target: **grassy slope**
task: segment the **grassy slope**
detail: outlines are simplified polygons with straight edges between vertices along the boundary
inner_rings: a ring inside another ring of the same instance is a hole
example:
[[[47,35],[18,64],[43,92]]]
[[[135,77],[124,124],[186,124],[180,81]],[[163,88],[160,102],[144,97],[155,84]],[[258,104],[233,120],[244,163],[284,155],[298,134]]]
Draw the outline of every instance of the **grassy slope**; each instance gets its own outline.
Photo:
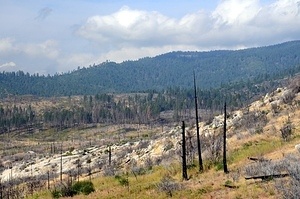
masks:
[[[228,165],[230,172],[229,174],[224,174],[221,169],[217,171],[215,167],[208,169],[207,167],[204,173],[198,173],[196,167],[189,169],[188,174],[190,178],[188,181],[182,181],[181,176],[181,169],[179,163],[175,163],[168,166],[158,166],[154,168],[146,174],[135,177],[130,171],[128,177],[129,183],[129,187],[124,187],[113,177],[96,177],[92,180],[97,191],[87,196],[81,195],[73,197],[74,199],[87,198],[93,199],[98,198],[169,198],[166,193],[158,191],[157,185],[161,180],[163,176],[168,175],[172,177],[175,181],[181,184],[182,189],[173,193],[173,198],[279,198],[272,185],[273,181],[258,183],[253,180],[245,181],[244,176],[243,169],[245,165],[253,163],[247,157],[257,157],[262,156],[265,158],[274,160],[281,159],[286,153],[296,153],[294,146],[300,142],[300,118],[299,102],[300,96],[298,95],[297,100],[298,106],[294,107],[285,104],[281,105],[279,113],[275,114],[271,112],[269,103],[259,109],[267,111],[268,123],[263,129],[263,133],[246,136],[242,139],[239,139],[233,135],[228,141]],[[284,143],[281,139],[279,130],[289,118],[294,126],[294,137],[289,141]],[[45,199],[52,197],[49,191],[41,191],[28,198],[41,198]],[[227,184],[238,186],[235,188],[229,188],[224,186]]]

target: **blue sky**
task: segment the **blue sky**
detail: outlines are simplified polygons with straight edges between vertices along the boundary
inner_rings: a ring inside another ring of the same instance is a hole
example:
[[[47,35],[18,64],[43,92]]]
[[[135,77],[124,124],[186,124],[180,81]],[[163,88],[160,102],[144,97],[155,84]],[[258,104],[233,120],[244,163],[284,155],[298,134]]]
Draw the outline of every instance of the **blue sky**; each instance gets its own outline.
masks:
[[[179,0],[142,0],[138,1],[128,0],[25,0],[0,0],[0,71],[13,71],[22,70],[30,73],[51,74],[71,71],[80,67],[96,64],[109,60],[119,62],[126,60],[134,60],[148,56],[154,56],[167,52],[180,50],[185,51],[189,50],[206,51],[220,49],[238,49],[275,44],[287,41],[300,39],[300,0],[191,0],[187,1]]]

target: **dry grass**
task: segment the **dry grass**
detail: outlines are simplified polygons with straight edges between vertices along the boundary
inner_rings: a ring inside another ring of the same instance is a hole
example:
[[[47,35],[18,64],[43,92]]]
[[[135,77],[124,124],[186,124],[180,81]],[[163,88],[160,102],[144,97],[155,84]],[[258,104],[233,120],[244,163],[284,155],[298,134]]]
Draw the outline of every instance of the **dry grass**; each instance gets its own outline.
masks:
[[[129,186],[122,186],[115,177],[98,177],[91,180],[95,186],[96,191],[88,196],[80,195],[73,197],[74,199],[121,198],[137,198],[141,199],[154,198],[159,199],[168,198],[167,194],[158,190],[157,186],[163,177],[167,175],[171,176],[175,181],[181,185],[182,189],[173,192],[173,198],[223,198],[237,198],[245,199],[248,198],[279,198],[273,186],[273,181],[264,182],[244,179],[244,166],[252,163],[247,157],[262,157],[267,159],[276,160],[281,159],[286,153],[297,153],[294,146],[300,142],[300,112],[299,105],[295,106],[283,104],[279,107],[280,112],[275,114],[270,111],[270,106],[267,104],[259,108],[267,113],[268,122],[264,127],[262,133],[249,135],[246,131],[240,133],[246,136],[242,139],[238,139],[233,134],[228,142],[228,160],[229,174],[224,174],[222,170],[216,170],[217,166],[206,170],[202,173],[197,172],[197,167],[193,167],[188,170],[188,175],[190,179],[187,181],[182,181],[181,176],[181,168],[179,162],[166,166],[157,166],[143,175],[136,176],[131,173],[122,175],[123,177],[128,178]],[[100,139],[108,135],[114,136],[118,136],[118,126],[108,127],[100,133],[92,129],[91,130],[74,132],[75,131],[67,131],[60,135],[61,140],[76,135],[79,139],[83,137],[89,138]],[[292,139],[288,142],[284,142],[281,137],[279,129],[289,120],[294,126]],[[50,199],[51,195],[50,191],[41,191],[27,198],[30,199]],[[137,131],[132,130],[123,135],[127,139],[133,139],[137,137]],[[155,134],[155,130],[144,129],[139,136],[143,136]],[[35,135],[38,141],[43,138]],[[295,100],[299,102],[299,94]],[[46,137],[51,136],[51,133],[45,135]],[[232,188],[224,186],[230,184]]]

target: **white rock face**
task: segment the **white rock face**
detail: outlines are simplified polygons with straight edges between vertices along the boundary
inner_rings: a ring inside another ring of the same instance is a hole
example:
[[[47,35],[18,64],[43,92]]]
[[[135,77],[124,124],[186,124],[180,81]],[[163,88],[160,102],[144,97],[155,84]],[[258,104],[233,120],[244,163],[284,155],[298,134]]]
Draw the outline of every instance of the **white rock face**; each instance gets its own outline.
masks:
[[[296,144],[298,145],[295,145],[295,149],[300,153],[300,144]]]

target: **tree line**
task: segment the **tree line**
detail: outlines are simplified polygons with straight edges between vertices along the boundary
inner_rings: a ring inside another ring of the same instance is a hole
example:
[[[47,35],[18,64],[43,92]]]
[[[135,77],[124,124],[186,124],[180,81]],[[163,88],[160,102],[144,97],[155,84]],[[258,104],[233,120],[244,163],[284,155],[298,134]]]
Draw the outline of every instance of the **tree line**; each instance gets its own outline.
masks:
[[[97,93],[117,93],[140,92],[151,89],[161,91],[171,87],[175,88],[179,87],[187,89],[192,87],[192,70],[198,75],[197,84],[203,89],[214,89],[222,87],[225,84],[236,84],[240,82],[253,82],[257,83],[278,77],[282,78],[288,75],[292,75],[300,71],[300,41],[294,41],[272,46],[232,51],[227,50],[206,52],[174,52],[168,53],[151,58],[144,58],[134,61],[127,61],[120,63],[110,62],[106,62],[86,67],[80,67],[76,70],[60,74],[50,75],[30,74],[22,71],[14,72],[4,72],[0,73],[0,97],[3,98],[9,95],[32,95],[49,97],[50,96],[87,95],[94,95]]]
[[[32,108],[31,104],[18,106],[14,102],[9,105],[0,105],[0,132],[9,132],[10,130],[26,128],[30,130],[33,128],[55,128],[59,129],[70,128],[83,125],[100,123],[111,124],[123,124],[127,123],[146,124],[161,122],[178,122],[184,119],[194,119],[193,110],[195,106],[194,99],[194,92],[193,88],[175,87],[169,87],[162,90],[147,90],[143,92],[122,94],[106,93],[99,93],[95,95],[85,95],[81,96],[80,101],[73,101],[71,96],[68,97],[68,101],[65,105],[59,104],[49,107],[44,107],[38,111]],[[260,96],[282,85],[284,82],[279,80],[279,76],[274,79],[270,77],[262,76],[254,81],[243,81],[225,84],[220,87],[213,89],[197,89],[199,109],[207,110],[213,114],[213,112],[222,110],[224,98],[226,99],[228,106],[233,109],[242,107],[255,100]],[[170,112],[171,116],[166,117],[161,114],[165,112]]]
[[[128,124],[132,123],[139,124],[144,124],[179,121],[185,117],[190,118],[195,118],[191,110],[195,108],[193,90],[177,88],[169,88],[160,92],[152,90],[142,93],[137,93],[125,94],[122,96],[115,94],[105,94],[87,95],[81,96],[79,101],[73,100],[73,97],[69,96],[66,103],[60,103],[58,97],[56,102],[53,106],[43,107],[37,111],[31,103],[27,104],[19,105],[13,102],[9,105],[0,104],[0,133],[8,132],[19,129],[26,129],[30,131],[34,129],[52,128],[56,128],[60,130],[67,128],[71,128],[88,124],[94,124],[98,123],[109,124]],[[215,90],[205,91],[199,91],[200,95],[199,100],[199,108],[202,109],[218,110],[224,96]],[[231,104],[242,104],[242,98],[231,96]],[[170,111],[172,115],[165,118],[160,113]]]

